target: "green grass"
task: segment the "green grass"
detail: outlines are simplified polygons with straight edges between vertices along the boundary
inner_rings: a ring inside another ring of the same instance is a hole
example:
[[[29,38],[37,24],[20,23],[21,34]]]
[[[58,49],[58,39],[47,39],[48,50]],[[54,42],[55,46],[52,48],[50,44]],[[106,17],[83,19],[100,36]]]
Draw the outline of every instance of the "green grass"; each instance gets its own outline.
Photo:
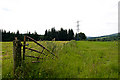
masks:
[[[31,63],[31,61],[36,61],[36,59],[34,59],[26,57],[25,62],[25,64],[21,64],[23,65],[17,69],[16,73],[18,74],[17,77],[22,78],[22,77],[29,78],[118,78],[118,45],[117,41],[115,42],[102,42],[76,41],[65,42],[59,41],[41,41],[40,43],[47,47],[47,48],[55,53],[58,57],[53,59],[51,58],[54,57],[47,52],[45,50],[44,52],[50,56],[48,57],[47,57],[38,53],[33,52],[26,50],[26,55],[31,55],[45,57],[45,59],[38,61],[42,61],[39,63]],[[13,55],[12,51],[13,47],[13,43],[11,42],[2,42],[2,77],[5,78],[13,78]],[[39,46],[32,42],[29,42],[29,47],[34,48],[41,51],[43,49],[39,47]]]

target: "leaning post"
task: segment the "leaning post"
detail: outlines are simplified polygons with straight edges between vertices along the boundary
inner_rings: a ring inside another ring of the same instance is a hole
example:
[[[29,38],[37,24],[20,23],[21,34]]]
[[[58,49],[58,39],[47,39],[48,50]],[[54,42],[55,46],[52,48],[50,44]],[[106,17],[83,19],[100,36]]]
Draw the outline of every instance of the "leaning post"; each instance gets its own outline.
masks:
[[[24,40],[23,49],[23,60],[25,60],[25,50],[26,40],[26,36],[24,36]]]
[[[14,67],[14,74],[15,76],[15,71],[19,65],[20,67],[21,65],[21,41],[16,39],[18,38],[16,36],[15,39],[13,42],[13,55],[14,65],[13,69]]]

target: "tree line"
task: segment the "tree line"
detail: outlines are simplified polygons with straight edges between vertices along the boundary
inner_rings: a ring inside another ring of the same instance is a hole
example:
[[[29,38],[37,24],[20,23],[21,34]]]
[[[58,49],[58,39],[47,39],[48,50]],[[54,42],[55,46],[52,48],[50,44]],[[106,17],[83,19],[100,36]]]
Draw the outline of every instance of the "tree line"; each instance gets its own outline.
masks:
[[[12,32],[8,31],[8,32],[5,30],[0,30],[0,33],[2,33],[2,41],[13,41],[16,36],[19,40],[23,41],[24,37],[24,35],[30,36],[31,37],[38,41],[39,40],[46,40],[50,41],[54,39],[57,41],[63,41],[78,40],[86,40],[86,35],[85,34],[81,32],[82,33],[74,34],[74,33],[73,29],[71,29],[67,30],[62,28],[59,30],[54,29],[56,28],[52,28],[48,30],[45,30],[45,34],[44,35],[40,35],[35,31],[34,33],[28,32],[24,34],[20,33],[18,29],[16,33],[14,32]]]

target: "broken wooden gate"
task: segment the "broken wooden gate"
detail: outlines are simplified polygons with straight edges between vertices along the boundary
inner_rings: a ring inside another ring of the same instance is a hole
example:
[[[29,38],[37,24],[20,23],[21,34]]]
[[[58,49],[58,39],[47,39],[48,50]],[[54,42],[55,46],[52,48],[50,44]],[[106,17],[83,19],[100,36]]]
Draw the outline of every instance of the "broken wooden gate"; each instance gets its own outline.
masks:
[[[55,54],[42,45],[32,38],[28,36],[24,36],[23,51],[23,60],[25,60],[25,57],[37,58],[37,60],[40,59],[44,59],[40,57],[31,56],[27,55],[25,55],[25,49],[27,49],[38,53],[43,54],[47,56],[45,53],[43,53],[44,50],[48,51],[50,53],[55,56]],[[41,52],[31,48],[25,46],[28,44],[26,44],[26,40],[27,38],[31,40],[38,45],[43,48]],[[34,60],[33,63],[35,62]],[[35,61],[38,62],[40,61]]]

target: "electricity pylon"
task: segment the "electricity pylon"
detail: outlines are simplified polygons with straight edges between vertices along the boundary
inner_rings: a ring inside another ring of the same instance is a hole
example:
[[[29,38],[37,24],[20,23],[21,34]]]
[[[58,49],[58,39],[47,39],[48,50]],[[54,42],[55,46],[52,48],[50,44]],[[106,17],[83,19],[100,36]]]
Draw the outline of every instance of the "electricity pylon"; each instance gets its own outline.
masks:
[[[79,26],[79,21],[77,21],[77,42],[79,39],[79,29],[80,31]]]

